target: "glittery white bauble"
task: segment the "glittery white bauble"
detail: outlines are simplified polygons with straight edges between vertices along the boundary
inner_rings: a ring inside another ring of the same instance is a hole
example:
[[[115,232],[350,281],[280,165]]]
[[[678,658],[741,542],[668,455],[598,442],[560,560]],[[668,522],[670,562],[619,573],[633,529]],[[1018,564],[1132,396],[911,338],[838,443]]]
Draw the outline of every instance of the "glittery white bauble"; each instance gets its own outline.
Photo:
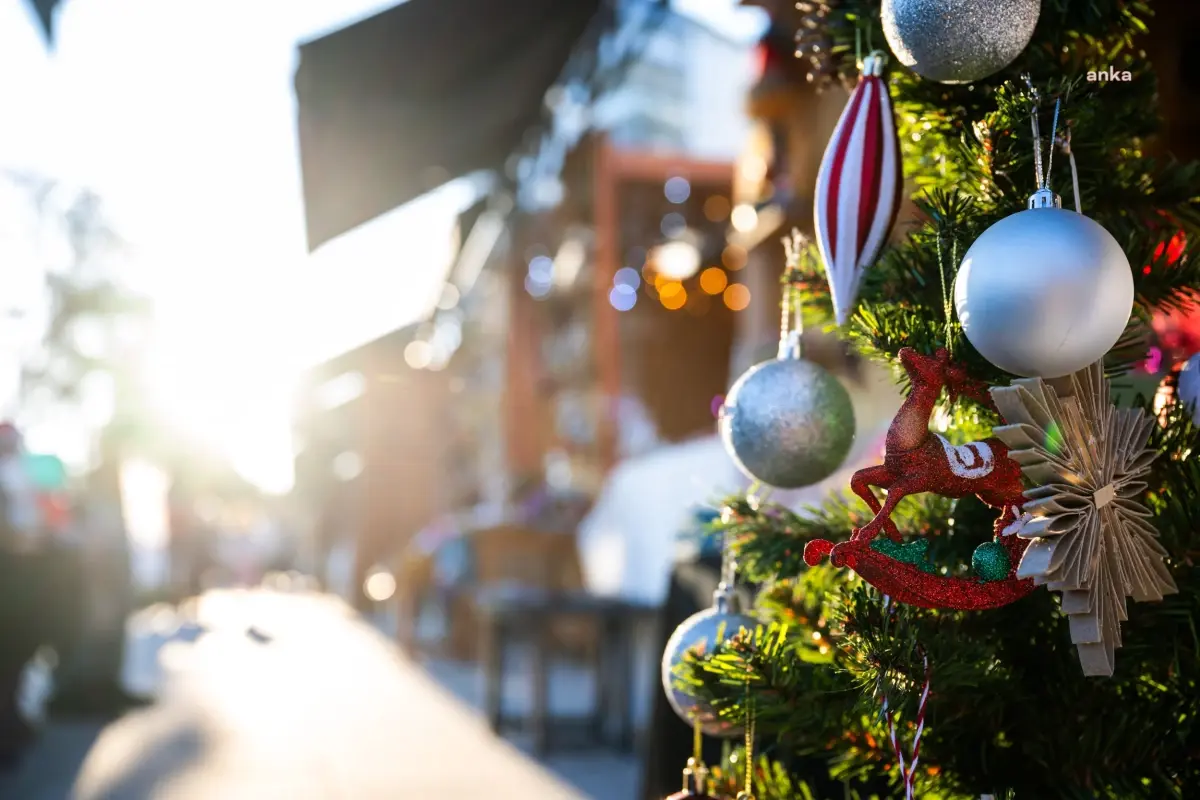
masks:
[[[790,489],[812,485],[828,477],[842,465],[854,440],[855,422],[852,404],[847,391],[837,379],[820,366],[802,359],[784,358],[760,363],[743,374],[729,391],[720,415],[719,427],[725,447],[737,465],[748,477],[774,487]]]
[[[1101,359],[1121,337],[1133,307],[1134,291],[1131,267],[1119,244],[1110,233],[1092,219],[1073,211],[1050,207],[1028,209],[1005,218],[988,228],[969,248],[958,271],[954,293],[957,313],[967,339],[989,362],[1006,371],[1024,377],[1056,378],[1073,373]]]
[[[736,611],[736,603],[727,605],[719,600],[714,607],[694,614],[678,626],[669,640],[664,651],[661,667],[663,689],[673,710],[690,725],[698,721],[704,734],[711,737],[732,738],[742,735],[744,730],[742,726],[721,719],[709,705],[675,686],[675,667],[681,663],[686,652],[697,646],[706,651],[717,643],[733,637],[740,630],[755,631],[758,620]]]
[[[950,84],[964,84],[983,79],[1003,69],[1015,60],[1028,45],[1040,16],[1040,0],[884,0],[881,16],[885,36],[892,51],[900,62],[927,79]]]

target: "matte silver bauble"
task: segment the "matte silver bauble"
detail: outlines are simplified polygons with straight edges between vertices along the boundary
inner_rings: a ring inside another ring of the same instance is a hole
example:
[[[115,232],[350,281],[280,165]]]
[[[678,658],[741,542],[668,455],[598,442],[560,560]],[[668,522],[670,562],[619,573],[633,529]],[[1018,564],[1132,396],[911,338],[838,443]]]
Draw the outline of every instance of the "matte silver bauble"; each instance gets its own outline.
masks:
[[[1005,371],[1024,377],[1056,378],[1074,373],[1101,359],[1116,343],[1124,331],[1134,304],[1134,285],[1129,262],[1115,238],[1099,224],[1078,212],[1051,207],[1028,209],[1005,218],[988,228],[969,248],[958,271],[954,292],[956,309],[966,337],[985,359]]]
[[[983,79],[998,72],[1013,62],[1029,44],[1040,14],[1040,0],[884,0],[881,15],[885,36],[892,51],[900,62],[925,78],[946,84],[964,84]]]
[[[717,643],[733,637],[740,630],[755,631],[758,621],[740,612],[735,597],[726,598],[719,595],[713,607],[694,614],[678,626],[669,640],[664,651],[661,667],[663,689],[673,710],[689,725],[698,722],[704,734],[711,737],[730,738],[741,736],[745,730],[742,725],[722,720],[710,705],[679,689],[675,684],[675,667],[682,662],[685,653],[695,647],[707,650]]]
[[[813,485],[834,473],[843,463],[854,440],[855,419],[849,394],[840,382],[822,367],[803,359],[781,358],[758,364],[742,375],[730,390],[720,414],[719,427],[725,447],[737,465],[748,477],[774,487],[790,489]]]

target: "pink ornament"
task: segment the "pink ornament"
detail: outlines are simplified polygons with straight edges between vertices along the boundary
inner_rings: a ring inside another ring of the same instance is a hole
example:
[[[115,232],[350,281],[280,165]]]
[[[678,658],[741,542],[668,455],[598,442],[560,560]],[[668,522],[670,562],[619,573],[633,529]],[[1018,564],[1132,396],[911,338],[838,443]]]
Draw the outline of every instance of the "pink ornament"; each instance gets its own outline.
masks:
[[[876,259],[897,216],[903,183],[899,146],[893,110],[886,84],[882,77],[884,54],[876,52],[865,58],[859,81],[829,141],[819,170],[814,198],[816,239],[826,270],[838,325],[844,324],[854,310],[863,273]]]

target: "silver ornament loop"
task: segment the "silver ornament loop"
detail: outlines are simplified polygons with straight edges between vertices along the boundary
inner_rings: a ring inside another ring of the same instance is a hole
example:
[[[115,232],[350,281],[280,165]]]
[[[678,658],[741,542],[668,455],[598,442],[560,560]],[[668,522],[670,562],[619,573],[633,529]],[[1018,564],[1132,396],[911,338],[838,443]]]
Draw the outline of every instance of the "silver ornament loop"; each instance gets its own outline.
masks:
[[[879,50],[874,50],[863,59],[861,70],[862,76],[878,77],[882,76],[886,63],[886,52]]]
[[[1039,189],[1028,199],[1028,209],[1057,208],[1062,209],[1062,198],[1049,189],[1044,187]]]

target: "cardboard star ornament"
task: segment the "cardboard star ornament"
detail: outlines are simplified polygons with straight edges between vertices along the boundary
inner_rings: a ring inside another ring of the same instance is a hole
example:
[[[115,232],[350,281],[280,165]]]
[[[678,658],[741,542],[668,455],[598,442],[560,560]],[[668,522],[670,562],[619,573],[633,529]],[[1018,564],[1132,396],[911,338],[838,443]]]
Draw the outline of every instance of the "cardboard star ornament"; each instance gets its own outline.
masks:
[[[1036,487],[1025,492],[1023,511],[1031,516],[1015,535],[1031,540],[1017,573],[1062,594],[1062,605],[1085,675],[1111,676],[1115,665],[1115,649],[1121,646],[1121,623],[1128,619],[1126,600],[1157,601],[1178,590],[1164,562],[1165,553],[1141,496],[1146,488],[1144,480],[1157,453],[1146,446],[1155,420],[1140,409],[1117,409],[1109,400],[1109,387],[1100,362],[1052,385],[1038,378],[1016,380],[1009,386],[990,389],[996,406],[1008,424],[994,429],[994,435],[1009,445],[1009,457],[1021,464],[1023,474]]]

